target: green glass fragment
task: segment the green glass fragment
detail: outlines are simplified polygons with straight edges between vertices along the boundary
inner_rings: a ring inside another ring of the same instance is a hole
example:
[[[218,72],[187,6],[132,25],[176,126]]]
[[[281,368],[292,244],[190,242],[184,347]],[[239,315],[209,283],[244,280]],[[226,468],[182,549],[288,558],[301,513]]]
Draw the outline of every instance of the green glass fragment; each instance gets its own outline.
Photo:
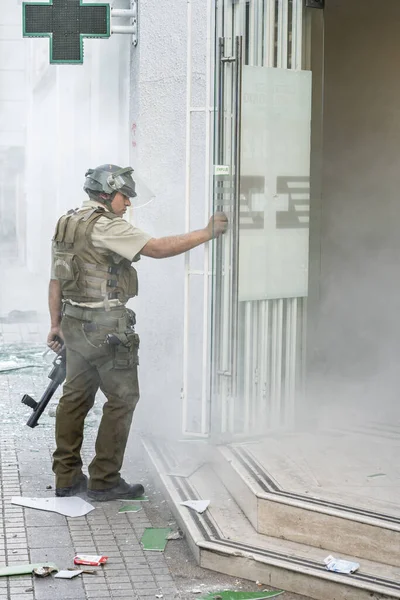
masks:
[[[138,505],[125,505],[120,508],[118,512],[120,513],[133,512],[138,512],[142,510],[142,507]]]
[[[277,591],[260,592],[250,592],[232,591],[228,591],[214,592],[200,598],[197,600],[263,600],[269,598],[275,597],[284,593],[282,590]]]
[[[144,550],[153,551],[159,551],[163,552],[167,544],[167,536],[171,533],[171,529],[167,528],[146,528],[142,537],[141,542]]]
[[[9,576],[31,574],[34,569],[38,569],[45,566],[54,568],[57,572],[59,570],[57,566],[51,563],[42,562],[42,563],[29,564],[3,567],[0,567],[0,577]]]

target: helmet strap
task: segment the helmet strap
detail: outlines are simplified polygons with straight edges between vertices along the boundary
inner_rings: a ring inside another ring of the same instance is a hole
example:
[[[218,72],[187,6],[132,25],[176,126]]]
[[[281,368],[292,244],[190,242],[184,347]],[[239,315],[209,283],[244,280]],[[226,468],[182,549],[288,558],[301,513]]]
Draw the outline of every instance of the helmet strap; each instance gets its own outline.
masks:
[[[101,203],[106,205],[110,212],[114,212],[112,206],[112,202],[117,192],[113,192],[112,194],[108,194],[100,193],[97,200]]]

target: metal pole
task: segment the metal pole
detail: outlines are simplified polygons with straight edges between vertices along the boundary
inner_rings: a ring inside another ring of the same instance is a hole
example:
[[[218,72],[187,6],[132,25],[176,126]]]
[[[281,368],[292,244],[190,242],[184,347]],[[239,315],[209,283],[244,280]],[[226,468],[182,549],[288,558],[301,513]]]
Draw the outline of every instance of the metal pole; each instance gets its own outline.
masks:
[[[201,433],[205,434],[210,432],[210,426],[209,393],[207,382],[209,351],[209,300],[210,278],[209,270],[210,268],[210,246],[208,243],[204,249],[204,266],[203,289],[203,338],[202,369],[201,423]],[[211,55],[212,41],[211,37],[212,7],[213,0],[207,0],[207,26],[206,49],[207,53],[206,70],[206,107],[205,118],[206,136],[205,159],[205,193],[204,208],[206,219],[209,215],[210,211],[210,199],[211,195],[210,184],[210,172],[211,152],[210,143],[212,138],[211,131],[211,74],[212,70],[211,63]]]
[[[272,67],[274,66],[275,44],[275,0],[266,0],[267,2],[266,14],[267,14],[266,30],[265,51],[264,62],[265,66]]]
[[[214,324],[213,365],[214,372],[213,381],[213,391],[217,396],[219,404],[220,398],[220,377],[219,373],[222,369],[221,356],[222,316],[222,291],[223,287],[222,283],[223,239],[221,237],[214,241],[214,261],[215,277],[213,287],[214,304],[213,308]],[[215,130],[216,134],[214,155],[217,164],[223,164],[224,152],[223,153],[224,125],[224,64],[223,60],[224,54],[224,39],[221,37],[218,44],[218,78],[217,103],[217,110],[215,116]],[[217,211],[223,210],[223,180],[218,180],[214,175],[214,193],[216,197],[215,207]],[[221,418],[219,410],[215,416]]]
[[[112,25],[111,28],[111,33],[116,34],[130,34],[134,35],[137,31],[137,27],[134,25]]]
[[[231,347],[232,351],[231,356],[231,373],[232,377],[231,384],[232,397],[236,399],[237,391],[237,372],[238,350],[239,287],[239,251],[240,219],[240,182],[241,172],[240,168],[241,162],[241,127],[242,105],[242,80],[243,40],[242,36],[236,36],[236,68],[235,118],[235,163],[234,200],[232,225],[233,233],[232,276],[232,314]]]
[[[186,161],[185,202],[185,232],[190,231],[190,207],[191,191],[190,187],[191,179],[191,109],[192,92],[191,88],[192,82],[192,10],[191,0],[187,0],[187,65],[186,114]],[[184,296],[184,329],[183,352],[183,364],[182,407],[182,428],[185,433],[187,429],[188,405],[188,379],[189,357],[189,322],[190,316],[189,303],[190,281],[190,253],[186,252],[184,261],[185,265]]]
[[[137,11],[132,9],[111,9],[111,17],[124,18],[136,18],[137,16]]]

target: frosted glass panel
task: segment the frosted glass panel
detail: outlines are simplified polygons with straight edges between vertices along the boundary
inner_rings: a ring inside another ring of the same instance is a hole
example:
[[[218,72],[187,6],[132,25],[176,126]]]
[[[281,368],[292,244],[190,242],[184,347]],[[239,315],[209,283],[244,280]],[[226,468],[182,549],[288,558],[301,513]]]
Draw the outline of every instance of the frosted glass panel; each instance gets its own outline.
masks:
[[[307,296],[308,284],[310,140],[311,106],[311,73],[306,71],[295,71],[274,68],[245,66],[243,71],[241,187],[239,274],[239,300],[244,301]]]

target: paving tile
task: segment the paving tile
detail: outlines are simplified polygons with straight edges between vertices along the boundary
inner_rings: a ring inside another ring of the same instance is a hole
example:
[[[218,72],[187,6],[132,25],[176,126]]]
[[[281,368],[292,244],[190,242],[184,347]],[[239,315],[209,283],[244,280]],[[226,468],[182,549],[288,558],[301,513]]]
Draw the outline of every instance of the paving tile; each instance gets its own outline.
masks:
[[[136,585],[140,583],[140,582],[147,583],[151,583],[155,586],[155,578],[151,576],[147,575],[140,576],[136,575],[130,575],[130,578],[132,582]]]
[[[58,547],[54,548],[48,547],[50,548],[42,548],[44,549],[36,548],[30,550],[30,558],[32,563],[46,562],[55,564],[61,569],[69,568],[74,566],[73,562],[74,554],[70,548],[66,547]]]
[[[96,600],[99,598],[107,598],[109,599],[111,597],[110,592],[108,589],[104,590],[98,589],[100,590],[88,590],[86,589],[87,598],[91,600]],[[132,597],[130,597],[130,600],[132,600]]]
[[[41,511],[27,508],[25,511],[25,520],[28,527],[49,527],[66,526],[66,520],[65,516],[56,513],[52,513],[45,511]]]
[[[171,575],[155,575],[155,579],[158,583],[163,585],[169,583],[173,583],[174,580],[173,579]]]
[[[126,571],[124,575],[119,575],[116,577],[112,575],[107,575],[107,581],[111,586],[111,584],[120,583],[131,583],[130,577],[129,576],[127,572]]]
[[[27,533],[29,545],[30,548],[47,548],[49,547],[54,548],[59,547],[72,546],[71,537],[67,526],[58,526],[53,528],[31,527],[27,527]]]
[[[155,576],[160,568],[169,571],[164,557],[144,555],[139,539],[145,528],[152,525],[144,510],[139,514],[118,514],[121,503],[95,503],[96,510],[85,517],[73,519],[54,513],[22,508],[11,504],[11,496],[16,495],[46,497],[54,495],[54,490],[45,490],[48,484],[54,485],[51,464],[54,421],[49,424],[44,423],[44,427],[37,430],[33,438],[30,432],[26,433],[31,437],[18,436],[15,451],[12,425],[0,431],[0,447],[2,463],[2,491],[3,513],[0,519],[0,562],[11,564],[22,564],[28,562],[54,562],[61,568],[73,567],[73,558],[76,551],[93,554],[103,553],[109,555],[109,561],[96,577],[87,575],[71,581],[56,580],[52,578],[32,581],[30,575],[10,581],[10,594],[7,594],[7,581],[0,581],[0,600],[65,600],[137,600],[153,597],[166,585],[171,598],[175,597],[173,577],[165,575]],[[46,374],[29,378],[14,378],[11,390],[0,379],[0,401],[14,405],[16,397],[27,392],[36,397],[41,395]],[[95,435],[95,428],[86,429],[86,437],[83,449],[83,454],[92,455]],[[35,592],[25,592],[29,587],[34,587]],[[30,447],[26,444],[25,439],[29,439]]]

